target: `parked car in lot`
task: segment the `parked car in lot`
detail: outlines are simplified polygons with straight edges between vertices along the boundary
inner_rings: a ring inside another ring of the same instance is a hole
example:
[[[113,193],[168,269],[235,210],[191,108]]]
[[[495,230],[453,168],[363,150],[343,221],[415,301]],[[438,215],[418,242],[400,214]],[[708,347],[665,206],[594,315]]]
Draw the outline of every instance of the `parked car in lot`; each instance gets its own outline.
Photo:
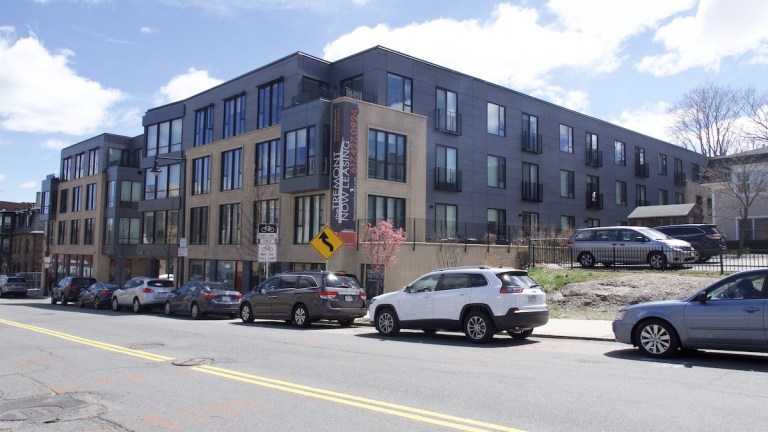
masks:
[[[94,309],[109,308],[111,304],[112,293],[120,287],[119,284],[104,282],[96,282],[88,287],[88,288],[80,292],[77,302],[78,307],[92,306]]]
[[[56,285],[52,289],[50,300],[51,304],[55,304],[60,301],[62,305],[66,305],[69,302],[77,302],[80,292],[86,289],[91,285],[98,282],[95,278],[89,277],[66,276]]]
[[[531,335],[534,328],[546,324],[550,318],[543,289],[523,270],[512,268],[481,266],[441,269],[428,273],[399,290],[374,297],[369,305],[368,314],[378,332],[384,336],[394,336],[403,328],[420,329],[429,334],[438,330],[463,331],[468,340],[475,343],[489,342],[497,332],[506,331],[513,339],[524,339]]]
[[[695,262],[703,263],[715,256],[718,256],[726,252],[727,248],[724,235],[720,232],[714,224],[681,224],[677,225],[672,225],[660,226],[653,228],[671,237],[689,242],[694,249],[694,258]]]
[[[669,266],[681,266],[694,263],[694,248],[686,241],[671,238],[665,234],[648,227],[620,226],[610,226],[608,227],[586,228],[578,229],[567,242],[568,247],[572,249],[572,254],[582,267],[591,268],[597,263],[609,266],[617,264],[647,264],[654,269],[663,269]]]
[[[239,315],[243,322],[253,322],[255,318],[284,320],[300,327],[306,327],[317,320],[336,320],[343,326],[351,326],[356,318],[365,316],[366,312],[365,301],[366,295],[355,276],[344,272],[316,271],[290,272],[279,274],[268,279],[256,288],[244,295],[240,302]]]
[[[178,313],[190,314],[192,319],[198,319],[208,314],[217,314],[226,315],[230,318],[237,317],[239,310],[239,301],[242,297],[241,293],[231,289],[231,287],[220,282],[202,281],[191,281],[171,293],[165,302],[164,310],[166,317]]]
[[[113,293],[111,302],[113,311],[118,311],[124,307],[131,307],[134,313],[139,313],[154,307],[162,308],[166,300],[175,287],[173,281],[150,277],[140,276],[131,279]]]
[[[620,309],[612,325],[616,340],[636,346],[644,354],[651,357],[670,357],[682,349],[703,349],[768,352],[768,340],[766,336],[766,304],[768,268],[734,273],[696,292],[686,299],[651,302],[632,305]]]
[[[14,276],[4,276],[0,278],[0,298],[4,297],[10,294],[17,296],[26,297],[27,295],[28,285],[26,279],[22,277]]]

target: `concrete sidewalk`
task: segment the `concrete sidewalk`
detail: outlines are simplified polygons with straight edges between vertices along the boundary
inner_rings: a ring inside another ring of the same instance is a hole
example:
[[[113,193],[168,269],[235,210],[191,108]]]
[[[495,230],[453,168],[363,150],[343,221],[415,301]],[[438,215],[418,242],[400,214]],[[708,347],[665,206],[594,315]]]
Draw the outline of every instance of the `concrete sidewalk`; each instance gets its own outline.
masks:
[[[533,336],[546,337],[567,338],[593,340],[606,340],[613,341],[615,340],[612,328],[612,321],[604,320],[588,320],[558,319],[550,318],[547,324],[534,329]]]

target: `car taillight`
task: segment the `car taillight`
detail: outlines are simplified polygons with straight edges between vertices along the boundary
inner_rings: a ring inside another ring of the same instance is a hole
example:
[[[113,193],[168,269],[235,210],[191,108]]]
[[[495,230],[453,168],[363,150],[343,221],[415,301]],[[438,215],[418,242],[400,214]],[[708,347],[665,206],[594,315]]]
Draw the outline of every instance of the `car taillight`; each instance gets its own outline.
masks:
[[[568,240],[566,244],[566,246],[570,248],[574,247],[574,242],[572,240]]]
[[[714,240],[718,240],[722,238],[722,235],[720,234],[707,234],[706,236],[711,239]]]
[[[152,293],[155,291],[152,288],[146,287],[142,289],[142,292],[145,293]]]
[[[239,293],[236,293],[234,297],[237,299],[241,299],[242,298],[242,294],[238,292]]]
[[[321,299],[325,299],[329,300],[334,298],[338,296],[338,293],[333,291],[327,291],[323,292],[319,292],[318,294]]]
[[[502,286],[499,292],[502,293],[522,293],[524,289],[523,287],[515,286]]]
[[[360,290],[359,293],[359,297],[364,300],[366,299],[366,294],[364,290]]]
[[[202,297],[208,300],[212,300],[216,298],[216,295],[213,293],[203,293]]]

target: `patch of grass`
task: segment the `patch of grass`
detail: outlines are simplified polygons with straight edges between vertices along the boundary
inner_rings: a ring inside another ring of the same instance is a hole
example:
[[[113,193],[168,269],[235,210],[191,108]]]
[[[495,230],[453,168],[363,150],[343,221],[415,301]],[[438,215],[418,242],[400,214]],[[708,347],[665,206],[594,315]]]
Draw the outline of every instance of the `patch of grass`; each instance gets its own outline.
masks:
[[[562,269],[540,268],[532,268],[528,269],[529,275],[544,289],[545,293],[550,294],[559,290],[566,285],[570,283],[576,283],[599,279],[606,279],[613,278],[617,276],[616,272],[611,272],[577,269]]]

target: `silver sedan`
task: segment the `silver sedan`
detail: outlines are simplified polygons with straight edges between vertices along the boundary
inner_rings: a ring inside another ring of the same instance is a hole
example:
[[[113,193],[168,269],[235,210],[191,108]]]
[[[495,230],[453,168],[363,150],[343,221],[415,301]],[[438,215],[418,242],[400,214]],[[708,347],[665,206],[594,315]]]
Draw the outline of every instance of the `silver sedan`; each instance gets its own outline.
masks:
[[[766,301],[768,290],[766,283],[768,268],[739,272],[726,277],[682,300],[670,300],[637,304],[622,308],[613,322],[613,331],[617,341],[637,346],[645,355],[653,357],[670,357],[682,349],[702,349],[768,352]]]

